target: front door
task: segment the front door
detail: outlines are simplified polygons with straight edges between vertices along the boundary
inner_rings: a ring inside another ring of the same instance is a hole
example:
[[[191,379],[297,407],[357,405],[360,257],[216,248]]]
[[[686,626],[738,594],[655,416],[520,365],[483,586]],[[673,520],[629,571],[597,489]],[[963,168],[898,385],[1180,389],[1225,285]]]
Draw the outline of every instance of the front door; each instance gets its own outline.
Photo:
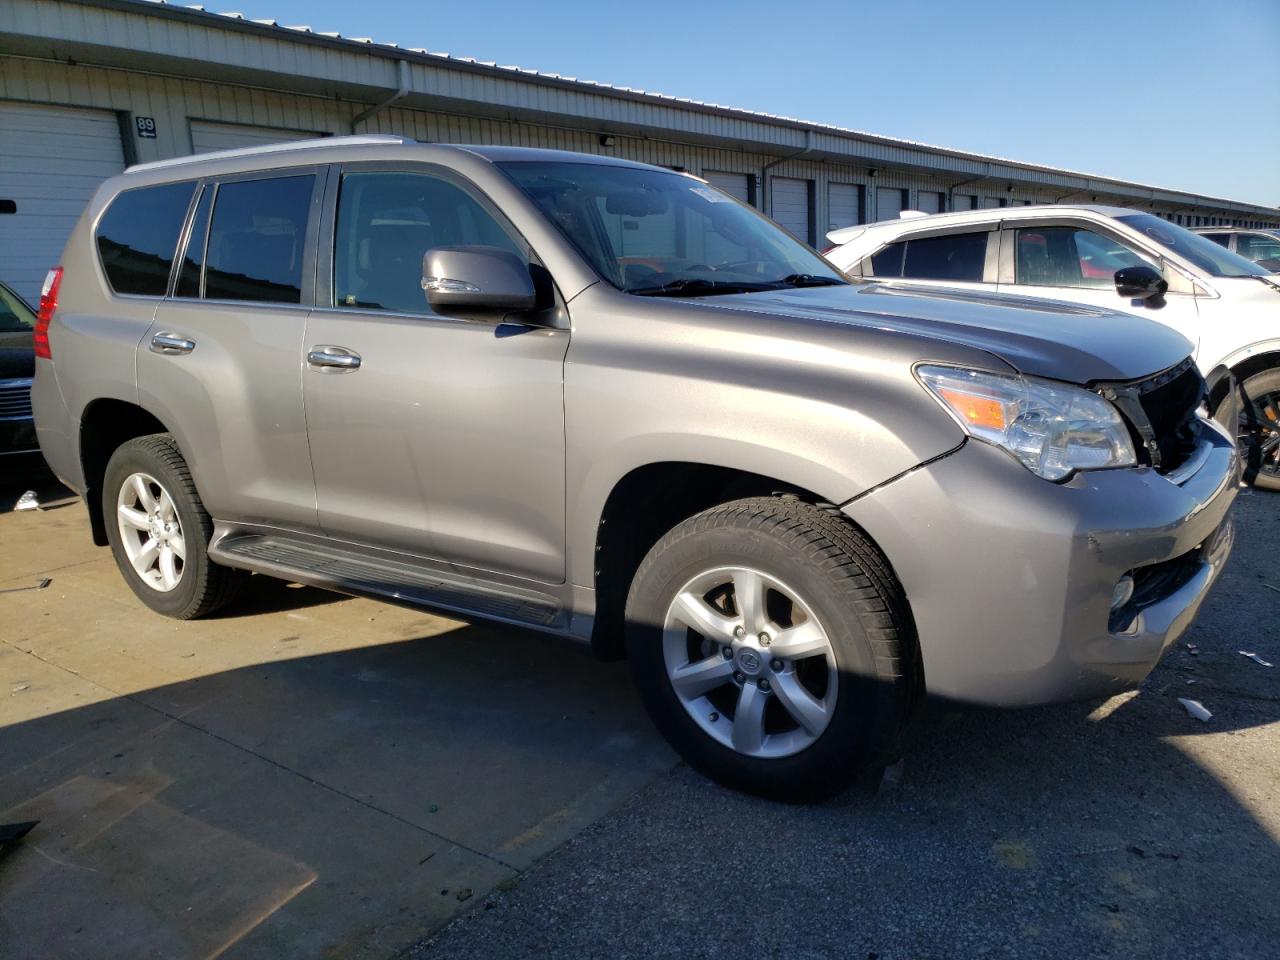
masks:
[[[354,165],[343,168],[325,238],[318,283],[323,299],[308,320],[303,374],[305,407],[322,530],[331,537],[422,556],[478,570],[552,583],[563,581],[565,542],[565,449],[562,381],[569,331],[438,315],[429,308],[421,286],[423,253],[436,246],[477,245],[503,247],[528,261],[530,250],[490,204],[467,183],[440,168],[391,169]]]
[[[1004,292],[1087,304],[1131,313],[1163,323],[1177,330],[1199,348],[1198,308],[1193,294],[1170,290],[1163,306],[1156,308],[1120,297],[1116,291],[1114,275],[1118,269],[1137,265],[1150,266],[1170,278],[1167,268],[1122,240],[1085,224],[1069,225],[1059,222],[1046,225],[1016,225],[1006,224],[1002,240],[999,289]]]

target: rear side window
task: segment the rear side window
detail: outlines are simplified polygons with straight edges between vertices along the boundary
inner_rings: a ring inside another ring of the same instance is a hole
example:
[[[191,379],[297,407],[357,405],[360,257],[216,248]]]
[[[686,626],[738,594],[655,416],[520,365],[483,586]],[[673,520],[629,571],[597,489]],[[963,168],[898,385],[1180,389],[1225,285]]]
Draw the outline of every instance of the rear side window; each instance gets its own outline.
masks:
[[[978,232],[909,240],[907,246],[902,275],[907,278],[979,283],[983,281],[988,232]]]
[[[123,192],[113,200],[99,222],[96,235],[99,257],[112,290],[119,294],[162,296],[166,293],[178,239],[195,187],[194,183],[188,182],[140,188]]]
[[[301,302],[304,248],[315,175],[223,182],[217,188],[205,255],[205,298],[256,301],[297,304]]]
[[[870,258],[875,277],[900,277],[916,279],[979,283],[983,281],[988,231],[899,241],[886,247]]]

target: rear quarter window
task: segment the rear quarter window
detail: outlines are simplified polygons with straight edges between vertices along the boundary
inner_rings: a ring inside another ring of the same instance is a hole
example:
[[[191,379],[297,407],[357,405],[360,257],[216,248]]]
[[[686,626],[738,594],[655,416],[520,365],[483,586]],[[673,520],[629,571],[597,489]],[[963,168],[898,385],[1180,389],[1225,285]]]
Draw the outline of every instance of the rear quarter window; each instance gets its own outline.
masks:
[[[195,187],[195,183],[187,182],[139,188],[122,192],[111,203],[100,219],[96,233],[97,250],[104,272],[113,291],[118,294],[162,296],[166,293],[178,239]]]

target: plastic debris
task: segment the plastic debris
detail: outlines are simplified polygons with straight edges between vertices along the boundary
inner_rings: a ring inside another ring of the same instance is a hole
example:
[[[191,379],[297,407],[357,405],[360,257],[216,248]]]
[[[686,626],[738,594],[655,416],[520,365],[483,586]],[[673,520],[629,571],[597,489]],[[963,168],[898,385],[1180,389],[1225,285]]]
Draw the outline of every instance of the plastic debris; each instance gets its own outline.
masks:
[[[36,584],[24,587],[10,588],[0,590],[0,593],[22,592],[24,591],[45,589],[52,583],[51,578],[41,578]]]
[[[1274,664],[1264,659],[1255,652],[1242,650],[1238,652],[1243,656],[1252,660],[1256,663],[1264,667],[1273,667]]]
[[[1185,698],[1178,698],[1178,702],[1184,706],[1189,715],[1203,722],[1208,722],[1212,717],[1212,713],[1206,708],[1199,701]]]
[[[29,683],[22,683],[13,687],[11,693],[17,693],[22,692],[27,690],[31,687]]]
[[[37,510],[41,508],[36,492],[33,490],[26,490],[19,498],[14,508],[15,511],[22,511]]]
[[[1185,645],[1188,652],[1194,656],[1198,656],[1200,653],[1199,645],[1192,642],[1185,643]]]

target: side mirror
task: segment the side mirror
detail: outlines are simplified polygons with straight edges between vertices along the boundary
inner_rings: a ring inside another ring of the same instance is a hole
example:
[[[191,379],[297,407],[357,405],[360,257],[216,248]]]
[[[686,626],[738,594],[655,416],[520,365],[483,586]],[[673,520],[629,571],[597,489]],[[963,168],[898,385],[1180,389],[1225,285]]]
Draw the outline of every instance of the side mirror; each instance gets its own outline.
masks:
[[[1118,295],[1127,299],[1140,299],[1146,301],[1146,306],[1158,308],[1163,306],[1165,302],[1164,297],[1169,285],[1154,268],[1144,265],[1139,265],[1120,269],[1114,273],[1114,279]]]
[[[527,311],[537,308],[538,298],[528,265],[514,254],[501,248],[482,246],[449,246],[432,248],[424,254],[421,286],[431,307],[443,311]]]

